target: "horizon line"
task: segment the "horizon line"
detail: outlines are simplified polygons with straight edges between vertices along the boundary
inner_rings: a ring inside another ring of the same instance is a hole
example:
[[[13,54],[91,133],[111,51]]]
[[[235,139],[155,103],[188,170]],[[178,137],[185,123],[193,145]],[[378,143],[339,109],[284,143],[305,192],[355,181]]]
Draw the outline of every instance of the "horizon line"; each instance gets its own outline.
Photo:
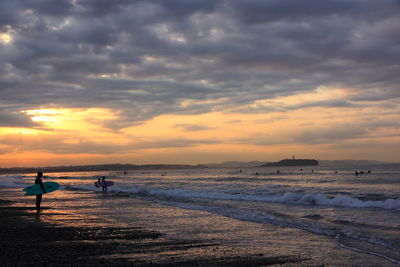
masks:
[[[148,163],[144,164],[126,163],[98,163],[88,164],[66,165],[61,165],[25,166],[1,167],[0,166],[0,170],[13,169],[29,169],[52,168],[60,168],[77,167],[100,166],[124,165],[129,165],[141,167],[142,166],[150,166],[154,165],[169,166],[192,166],[194,167],[199,166],[216,165],[220,165],[228,163],[250,163],[254,162],[271,163],[278,161],[270,161],[254,160],[248,161],[230,160],[226,161],[217,163],[212,162],[206,163],[195,163],[191,164],[177,163]],[[315,159],[318,161],[323,161],[327,162],[328,161],[332,162],[349,161],[349,162],[353,161],[362,162],[373,162],[383,164],[400,164],[400,161],[384,161],[364,159],[339,159],[331,160],[319,159]],[[296,158],[296,160],[300,160],[304,158]],[[290,159],[289,157],[285,159]]]

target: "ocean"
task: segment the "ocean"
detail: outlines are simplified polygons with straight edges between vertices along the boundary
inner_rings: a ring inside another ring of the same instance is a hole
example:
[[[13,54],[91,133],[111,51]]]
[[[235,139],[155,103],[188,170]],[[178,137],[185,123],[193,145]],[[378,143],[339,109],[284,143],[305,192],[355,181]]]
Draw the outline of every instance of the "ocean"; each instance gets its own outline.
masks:
[[[127,226],[140,226],[159,231],[170,237],[220,242],[262,253],[276,255],[288,254],[311,258],[315,264],[335,266],[394,266],[400,264],[400,164],[374,164],[369,166],[348,166],[344,165],[303,167],[225,168],[127,171],[111,172],[79,172],[45,173],[42,181],[55,181],[62,185],[60,190],[43,195],[42,207],[52,207],[53,212],[68,212],[93,219],[93,223]],[[15,206],[34,206],[34,197],[24,197],[21,189],[33,183],[36,174],[9,174],[0,176],[0,198],[14,201]],[[116,183],[104,193],[93,185],[102,175]],[[71,222],[78,223],[72,216]],[[361,174],[355,175],[356,170]]]

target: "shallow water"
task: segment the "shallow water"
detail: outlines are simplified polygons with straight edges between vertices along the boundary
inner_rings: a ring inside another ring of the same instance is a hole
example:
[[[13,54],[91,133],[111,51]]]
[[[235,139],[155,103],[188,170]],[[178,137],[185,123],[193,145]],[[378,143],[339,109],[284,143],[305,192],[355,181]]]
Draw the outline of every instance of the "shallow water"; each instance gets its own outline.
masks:
[[[43,181],[56,181],[62,185],[61,190],[43,196],[43,205],[53,207],[52,212],[71,212],[93,218],[93,223],[100,218],[102,224],[142,226],[163,232],[175,238],[189,238],[215,241],[241,247],[245,247],[254,252],[281,255],[299,255],[312,258],[316,263],[329,264],[340,266],[389,266],[400,262],[400,167],[395,165],[365,167],[364,173],[355,177],[353,168],[344,166],[333,169],[329,167],[307,168],[280,168],[278,174],[276,168],[180,170],[129,171],[125,176],[123,172],[47,173]],[[33,198],[18,196],[19,189],[30,185],[34,178],[34,174],[26,175],[0,175],[0,185],[5,198],[16,200],[18,205],[33,205]],[[103,175],[116,183],[105,194],[95,187],[94,182]],[[79,220],[71,218],[71,222],[78,224]],[[372,173],[365,173],[370,168]]]

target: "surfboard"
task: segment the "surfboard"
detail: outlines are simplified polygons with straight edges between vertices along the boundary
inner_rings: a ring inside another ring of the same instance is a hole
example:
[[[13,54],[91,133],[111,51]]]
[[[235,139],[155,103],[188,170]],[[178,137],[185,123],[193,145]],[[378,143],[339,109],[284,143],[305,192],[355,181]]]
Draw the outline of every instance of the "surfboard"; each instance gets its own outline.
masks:
[[[114,185],[114,182],[112,181],[105,181],[103,182],[96,182],[94,183],[96,187],[97,187],[108,186],[106,187]]]
[[[40,184],[35,184],[31,186],[29,186],[23,189],[23,191],[26,191],[25,196],[27,196],[43,194],[49,193],[59,189],[60,185],[58,183],[54,182],[44,182],[43,185],[45,189],[46,193],[45,191],[44,193],[41,187]]]

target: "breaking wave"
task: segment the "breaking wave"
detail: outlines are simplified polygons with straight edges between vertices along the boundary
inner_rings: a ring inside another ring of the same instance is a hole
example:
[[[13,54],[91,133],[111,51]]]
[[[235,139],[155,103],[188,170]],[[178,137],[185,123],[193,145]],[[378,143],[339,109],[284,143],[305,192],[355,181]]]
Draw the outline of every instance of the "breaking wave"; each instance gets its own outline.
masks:
[[[145,188],[133,187],[125,188],[114,186],[109,188],[109,192],[117,194],[130,194],[163,200],[168,199],[172,201],[195,201],[200,199],[205,200],[223,200],[246,201],[264,202],[275,203],[301,205],[314,205],[359,208],[377,208],[389,210],[400,210],[400,199],[389,198],[378,200],[370,200],[362,199],[352,196],[339,194],[333,197],[329,197],[321,193],[309,193],[287,192],[271,194],[231,193],[232,192],[225,193],[209,191],[197,191],[185,189],[172,189],[150,188]],[[95,190],[91,184],[86,186],[69,186],[65,188],[68,190]]]

